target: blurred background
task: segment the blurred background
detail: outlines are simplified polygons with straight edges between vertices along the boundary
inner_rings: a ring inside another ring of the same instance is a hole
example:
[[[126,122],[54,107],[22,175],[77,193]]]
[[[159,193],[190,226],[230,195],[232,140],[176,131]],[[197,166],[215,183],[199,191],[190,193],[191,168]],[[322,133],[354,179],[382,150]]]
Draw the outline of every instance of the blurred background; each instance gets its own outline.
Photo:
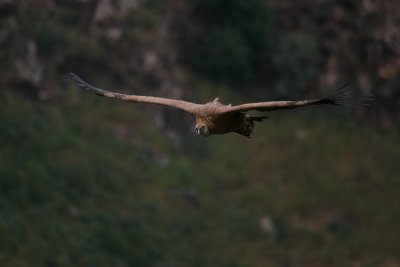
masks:
[[[400,5],[397,1],[313,0],[290,1],[266,0],[67,0],[40,0],[32,1],[0,0],[0,266],[289,266],[400,266],[400,108],[400,18]],[[176,98],[205,103],[219,96],[222,102],[236,104],[249,101],[314,98],[349,81],[353,97],[373,93],[375,100],[369,107],[315,107],[270,113],[270,119],[257,127],[252,140],[235,134],[202,138],[195,136],[191,117],[183,112],[157,106],[137,105],[101,98],[80,89],[69,78],[69,72],[74,72],[95,85],[121,92]]]

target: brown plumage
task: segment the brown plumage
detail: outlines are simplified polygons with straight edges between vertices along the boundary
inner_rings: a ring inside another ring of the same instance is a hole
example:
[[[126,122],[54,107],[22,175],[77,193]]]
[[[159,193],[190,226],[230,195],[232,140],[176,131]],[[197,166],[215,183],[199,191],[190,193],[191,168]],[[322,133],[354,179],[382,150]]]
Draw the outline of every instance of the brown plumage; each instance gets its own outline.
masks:
[[[251,137],[254,126],[254,122],[260,122],[267,118],[267,116],[256,117],[245,114],[249,111],[253,110],[265,112],[281,109],[290,109],[312,105],[334,105],[345,104],[346,98],[349,92],[345,89],[346,85],[341,88],[331,95],[318,99],[295,101],[272,101],[266,102],[250,103],[234,106],[221,104],[218,97],[210,102],[203,104],[198,104],[185,101],[149,96],[133,95],[129,95],[117,93],[98,88],[91,85],[84,81],[76,75],[71,73],[72,79],[79,83],[78,85],[97,94],[97,95],[112,98],[138,103],[148,103],[168,106],[180,109],[192,114],[195,119],[195,129],[198,135],[207,136],[214,134],[224,134],[234,132],[243,135],[247,137]]]

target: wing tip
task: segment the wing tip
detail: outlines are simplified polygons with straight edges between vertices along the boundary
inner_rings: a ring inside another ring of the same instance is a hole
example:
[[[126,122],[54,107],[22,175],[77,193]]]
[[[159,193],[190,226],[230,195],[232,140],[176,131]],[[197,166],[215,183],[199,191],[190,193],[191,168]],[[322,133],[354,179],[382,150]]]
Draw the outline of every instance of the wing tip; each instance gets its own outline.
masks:
[[[87,89],[90,89],[94,87],[90,85],[77,75],[71,72],[70,75],[72,80],[73,80],[78,83],[78,86],[83,87]]]
[[[71,72],[72,73],[69,73],[71,77],[71,79],[78,82],[82,81],[82,79],[78,76],[75,74]]]
[[[90,84],[86,82],[81,78],[77,75],[71,72],[70,75],[71,75],[71,79],[77,82],[78,86],[82,87],[90,91],[91,91],[100,96],[107,96],[107,91],[96,87],[91,85]]]
[[[374,99],[372,94],[358,96],[354,96],[348,87],[350,84],[350,82],[346,82],[346,83],[334,92],[331,94],[321,99],[321,104],[341,105],[344,106],[358,106],[360,105],[365,106],[369,106],[371,101],[375,100]]]

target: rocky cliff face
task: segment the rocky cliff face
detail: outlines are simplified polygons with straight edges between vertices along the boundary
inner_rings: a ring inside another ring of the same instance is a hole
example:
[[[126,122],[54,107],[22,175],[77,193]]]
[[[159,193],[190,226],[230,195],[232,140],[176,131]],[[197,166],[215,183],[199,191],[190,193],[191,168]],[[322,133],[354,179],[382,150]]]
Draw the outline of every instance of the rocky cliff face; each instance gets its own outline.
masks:
[[[0,4],[0,58],[2,65],[0,84],[2,89],[13,90],[41,99],[57,99],[69,85],[67,73],[74,70],[98,81],[126,88],[137,88],[137,93],[160,94],[179,98],[191,91],[184,90],[180,80],[176,78],[182,73],[195,73],[205,79],[222,81],[247,91],[246,95],[260,91],[262,96],[297,96],[293,93],[301,91],[301,95],[314,94],[322,88],[350,81],[356,94],[373,93],[376,100],[369,111],[357,111],[358,116],[372,120],[381,127],[396,125],[400,120],[399,104],[400,100],[399,80],[400,60],[400,22],[398,18],[399,4],[395,1],[378,2],[369,0],[357,1],[344,0],[330,1],[271,1],[253,0],[248,2],[216,0],[209,3],[205,1],[182,1],[118,0],[24,1],[2,0]],[[259,31],[259,37],[254,32],[255,27],[262,27],[264,22],[266,30]],[[242,74],[244,83],[229,82]],[[225,14],[234,14],[232,20],[220,18]],[[241,24],[235,25],[231,22],[241,20]],[[274,89],[263,93],[265,87]],[[216,8],[222,8],[222,13],[217,13]],[[265,10],[261,8],[265,4]]]
[[[310,1],[301,1],[296,4],[288,4],[289,0],[280,6],[280,19],[283,30],[286,34],[290,32],[300,32],[313,36],[317,41],[321,53],[317,64],[320,69],[319,81],[325,84],[334,84],[344,79],[348,79],[358,88],[359,92],[373,93],[376,97],[370,114],[362,114],[373,119],[380,127],[388,127],[400,121],[399,105],[400,95],[399,85],[400,63],[399,51],[400,45],[400,21],[396,15],[400,10],[400,4],[395,1],[375,1],[366,0],[362,1]]]

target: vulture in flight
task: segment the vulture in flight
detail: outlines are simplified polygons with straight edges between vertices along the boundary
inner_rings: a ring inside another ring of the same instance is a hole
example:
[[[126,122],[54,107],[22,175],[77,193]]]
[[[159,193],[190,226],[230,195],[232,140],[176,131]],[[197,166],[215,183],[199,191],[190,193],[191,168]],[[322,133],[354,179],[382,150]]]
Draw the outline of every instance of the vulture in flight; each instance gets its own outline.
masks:
[[[314,105],[339,105],[348,103],[349,92],[346,88],[347,84],[336,91],[332,94],[321,98],[308,100],[290,101],[273,101],[249,103],[234,106],[222,104],[217,97],[211,102],[200,104],[179,100],[149,96],[135,95],[130,95],[113,92],[95,87],[89,84],[76,75],[71,73],[72,79],[76,81],[78,85],[101,96],[137,103],[148,103],[168,106],[183,110],[191,114],[195,120],[195,129],[197,134],[206,137],[215,134],[224,134],[234,132],[250,138],[253,132],[254,122],[260,122],[267,118],[267,116],[251,116],[246,113],[253,110],[264,112],[272,111],[282,109],[290,109]]]

